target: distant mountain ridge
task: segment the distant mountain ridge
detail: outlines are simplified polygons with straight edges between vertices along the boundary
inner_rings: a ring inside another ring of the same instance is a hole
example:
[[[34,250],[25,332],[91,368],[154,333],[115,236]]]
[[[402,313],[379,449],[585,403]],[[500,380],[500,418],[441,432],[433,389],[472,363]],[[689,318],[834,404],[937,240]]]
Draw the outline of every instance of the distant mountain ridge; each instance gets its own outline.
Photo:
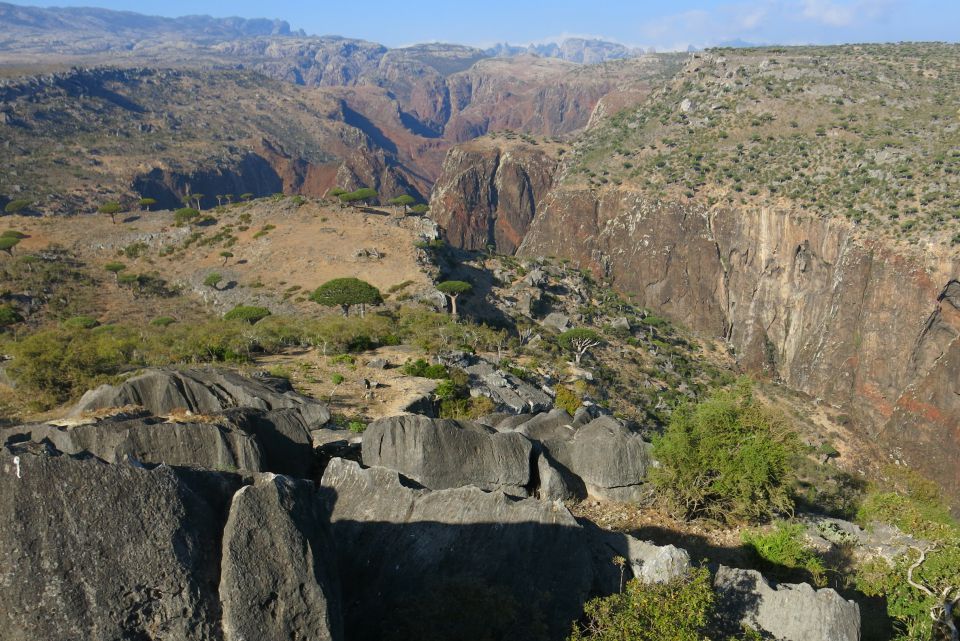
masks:
[[[55,31],[64,31],[64,42],[86,43],[85,49],[96,49],[96,43],[87,39],[94,37],[103,39],[101,46],[123,39],[151,39],[166,36],[205,41],[260,36],[282,36],[295,35],[287,21],[276,19],[247,19],[238,17],[216,18],[205,15],[194,15],[171,18],[89,7],[56,7],[46,8],[0,3],[0,23],[4,30],[4,36],[0,43],[0,49],[18,48],[24,38],[36,37]]]
[[[557,42],[523,45],[513,45],[506,43],[499,43],[485,50],[488,55],[499,57],[508,57],[531,54],[543,57],[557,58],[567,61],[582,64],[595,64],[608,61],[637,57],[654,51],[640,47],[631,47],[618,43],[605,40],[573,37]]]
[[[572,37],[557,42],[523,45],[500,44],[484,49],[439,43],[419,44],[399,49],[392,49],[376,43],[333,35],[309,36],[301,29],[293,30],[287,21],[278,19],[229,17],[217,18],[206,15],[190,15],[172,18],[90,7],[34,7],[0,2],[0,52],[71,55],[86,55],[109,51],[142,51],[157,55],[158,49],[173,48],[173,43],[188,43],[192,47],[216,47],[217,53],[258,50],[261,55],[271,46],[289,50],[291,46],[277,43],[276,38],[299,40],[296,47],[306,52],[327,47],[334,41],[352,43],[377,55],[391,50],[458,49],[469,52],[472,62],[484,57],[511,57],[533,55],[582,64],[593,64],[642,56],[653,51],[600,39]],[[257,43],[248,43],[249,39],[268,39]]]

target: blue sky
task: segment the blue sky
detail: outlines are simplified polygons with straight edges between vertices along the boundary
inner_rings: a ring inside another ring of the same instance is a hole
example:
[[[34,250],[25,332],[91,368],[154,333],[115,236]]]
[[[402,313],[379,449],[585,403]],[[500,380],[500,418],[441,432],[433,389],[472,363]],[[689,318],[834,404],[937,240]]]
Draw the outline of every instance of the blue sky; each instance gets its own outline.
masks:
[[[169,0],[163,2],[132,0],[68,0],[23,2],[18,0],[14,3],[44,6],[96,6],[170,16],[193,14],[279,18],[311,34],[334,34],[367,39],[393,46],[432,41],[452,42],[482,46],[505,41],[517,44],[555,40],[568,36],[593,36],[637,46],[652,46],[661,50],[684,48],[689,44],[700,47],[736,39],[759,43],[789,44],[929,40],[960,40],[960,0],[756,0],[751,2],[716,0],[674,0],[670,2],[583,0],[525,1],[521,0],[334,1],[256,0]]]

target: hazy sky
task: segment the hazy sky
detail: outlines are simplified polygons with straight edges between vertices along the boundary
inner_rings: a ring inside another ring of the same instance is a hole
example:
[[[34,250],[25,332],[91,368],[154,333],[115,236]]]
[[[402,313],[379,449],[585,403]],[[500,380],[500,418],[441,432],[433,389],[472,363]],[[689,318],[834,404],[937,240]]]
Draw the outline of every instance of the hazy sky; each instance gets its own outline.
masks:
[[[759,43],[788,44],[960,39],[960,0],[758,0],[750,2],[715,0],[674,0],[667,2],[584,0],[525,1],[521,0],[391,0],[315,0],[307,3],[293,0],[216,0],[168,0],[164,2],[133,0],[40,0],[16,3],[44,6],[96,6],[170,16],[193,14],[280,18],[310,34],[334,34],[371,40],[393,46],[432,41],[452,42],[483,46],[506,41],[517,44],[560,39],[566,36],[595,36],[631,45],[654,46],[660,49],[685,48],[689,43],[700,47],[736,39]]]

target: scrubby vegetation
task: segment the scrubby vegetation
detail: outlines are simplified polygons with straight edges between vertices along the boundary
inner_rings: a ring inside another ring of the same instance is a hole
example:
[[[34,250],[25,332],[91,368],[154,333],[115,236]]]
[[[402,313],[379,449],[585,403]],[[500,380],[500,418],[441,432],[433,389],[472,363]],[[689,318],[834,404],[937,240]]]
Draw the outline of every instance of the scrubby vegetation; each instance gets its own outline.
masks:
[[[683,576],[662,584],[645,584],[636,579],[629,580],[621,592],[608,597],[591,600],[585,607],[584,622],[575,625],[569,641],[704,641],[721,638],[713,634],[717,627],[717,602],[709,571],[705,568],[698,568]],[[747,641],[760,640],[760,636],[750,630],[737,638]],[[730,637],[723,637],[727,641],[735,641]]]
[[[717,391],[700,403],[686,403],[675,410],[663,435],[654,439],[654,454],[661,465],[653,471],[651,479],[675,512],[688,518],[707,517],[729,523],[762,521],[775,515],[792,512],[793,504],[790,492],[794,473],[790,462],[799,450],[796,435],[783,419],[766,408],[754,398],[748,382],[743,380],[730,390]]]
[[[957,45],[912,43],[895,45],[864,45],[718,50],[700,55],[664,89],[637,108],[621,112],[587,133],[569,157],[571,175],[595,188],[623,184],[637,185],[652,195],[701,200],[708,205],[753,206],[776,204],[827,216],[841,216],[877,231],[912,239],[937,234],[945,241],[960,230],[960,203],[956,196],[960,179],[960,134],[955,126],[960,58]]]
[[[802,570],[808,574],[807,579],[816,586],[825,586],[827,569],[822,558],[808,546],[805,540],[806,528],[801,524],[782,521],[776,524],[776,528],[770,532],[746,530],[741,535],[743,542],[756,556],[761,562],[767,576],[777,578],[777,573],[784,568],[792,570]]]

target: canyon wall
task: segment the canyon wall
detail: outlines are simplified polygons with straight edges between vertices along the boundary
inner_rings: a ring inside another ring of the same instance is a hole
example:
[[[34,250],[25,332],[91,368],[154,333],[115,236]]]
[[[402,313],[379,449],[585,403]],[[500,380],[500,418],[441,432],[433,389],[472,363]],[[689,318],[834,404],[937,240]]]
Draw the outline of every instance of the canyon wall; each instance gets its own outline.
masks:
[[[892,460],[902,460],[940,482],[956,502],[960,495],[960,351],[960,257],[944,248],[919,248],[873,239],[846,221],[795,214],[774,208],[712,209],[694,202],[652,200],[644,194],[626,189],[608,189],[599,193],[571,188],[553,189],[516,253],[569,258],[605,277],[640,304],[655,309],[699,331],[728,338],[743,365],[752,371],[765,370],[792,388],[807,393],[847,412],[853,422],[889,448]]]
[[[452,148],[445,158],[440,180],[435,184],[430,203],[431,216],[441,227],[448,242],[462,248],[480,250],[493,245],[499,253],[513,254],[521,243],[536,213],[539,202],[549,191],[557,161],[555,146],[515,144],[510,142],[485,139]]]

